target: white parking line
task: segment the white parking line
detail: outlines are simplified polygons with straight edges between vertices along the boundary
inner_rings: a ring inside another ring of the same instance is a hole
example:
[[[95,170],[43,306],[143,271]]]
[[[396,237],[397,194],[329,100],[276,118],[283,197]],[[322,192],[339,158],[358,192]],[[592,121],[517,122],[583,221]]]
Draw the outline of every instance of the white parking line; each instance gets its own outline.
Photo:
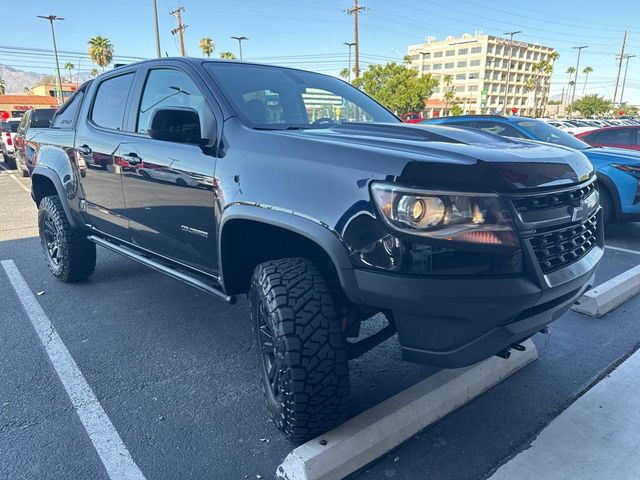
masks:
[[[133,460],[122,440],[61,339],[56,330],[31,291],[12,259],[0,262],[37,334],[79,417],[111,480],[145,480],[144,476]]]
[[[622,252],[640,255],[640,251],[624,248],[620,247],[610,246],[606,245],[605,248],[616,251],[620,251]]]
[[[10,176],[25,192],[30,193],[30,189],[20,181],[17,177],[12,174],[8,176]]]

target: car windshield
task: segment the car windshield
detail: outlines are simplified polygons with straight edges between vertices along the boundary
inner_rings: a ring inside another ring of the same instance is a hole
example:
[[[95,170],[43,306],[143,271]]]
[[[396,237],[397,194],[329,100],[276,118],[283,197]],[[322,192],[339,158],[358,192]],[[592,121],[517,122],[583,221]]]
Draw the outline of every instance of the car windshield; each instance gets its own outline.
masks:
[[[530,132],[541,141],[569,147],[580,150],[591,148],[588,144],[561,130],[542,121],[531,119],[516,121],[518,126],[522,127]]]
[[[18,120],[13,121],[12,119],[12,121],[2,122],[1,129],[4,132],[16,133],[18,128],[19,122]]]
[[[398,118],[362,92],[346,83],[333,77],[304,71],[266,66],[216,62],[208,62],[204,65],[242,121],[253,128],[273,129],[323,128],[339,123],[401,122]]]

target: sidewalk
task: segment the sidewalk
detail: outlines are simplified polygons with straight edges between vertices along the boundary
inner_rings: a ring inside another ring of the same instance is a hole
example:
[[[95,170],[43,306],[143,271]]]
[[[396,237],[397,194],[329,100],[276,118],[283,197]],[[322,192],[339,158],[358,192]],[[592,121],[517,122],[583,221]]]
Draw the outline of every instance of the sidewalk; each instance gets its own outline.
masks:
[[[593,387],[549,424],[534,441],[529,448],[498,469],[489,480],[532,480],[536,479],[553,480],[577,479],[584,480],[596,479],[637,480],[640,476],[640,350],[631,356],[609,375]]]

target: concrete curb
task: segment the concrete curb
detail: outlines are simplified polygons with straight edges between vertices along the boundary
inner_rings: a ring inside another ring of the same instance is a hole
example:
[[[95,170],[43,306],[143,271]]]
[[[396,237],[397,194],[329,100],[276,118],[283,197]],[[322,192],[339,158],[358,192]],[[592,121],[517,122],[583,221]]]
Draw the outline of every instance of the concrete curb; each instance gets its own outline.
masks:
[[[294,449],[277,469],[276,478],[284,480],[334,480],[341,479],[363,467],[397,446],[428,426],[480,395],[538,358],[537,350],[532,340],[524,342],[527,349],[523,352],[514,351],[508,360],[492,357],[473,366],[451,370],[443,370],[390,398],[346,422],[337,428]]]
[[[572,310],[581,313],[597,318],[600,318],[606,314],[640,293],[640,265],[639,265],[611,279],[587,292],[579,298],[572,307]]]

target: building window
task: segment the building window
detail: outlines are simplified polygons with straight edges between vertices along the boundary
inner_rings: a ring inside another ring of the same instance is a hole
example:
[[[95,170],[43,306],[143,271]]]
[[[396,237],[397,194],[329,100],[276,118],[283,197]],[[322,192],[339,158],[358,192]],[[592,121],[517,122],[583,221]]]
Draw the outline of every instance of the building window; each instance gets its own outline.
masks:
[[[479,66],[481,62],[480,58],[475,60],[471,60],[469,63],[469,66],[473,67],[474,66]]]
[[[447,50],[445,54],[447,57],[454,56],[455,54],[455,50]]]
[[[468,75],[468,79],[479,79],[480,75],[479,76],[479,72],[470,72]]]
[[[481,53],[482,49],[482,47],[480,46],[476,47],[471,48],[470,53],[473,54]]]
[[[427,64],[428,65],[424,65],[422,69],[422,71],[429,71],[431,68],[431,66]]]
[[[436,51],[438,52],[434,52],[433,57],[436,58],[441,58],[443,56],[443,52],[441,51]]]
[[[458,80],[465,80],[466,78],[466,74],[464,73],[460,74],[456,74],[455,79]]]
[[[418,54],[416,54],[411,56],[412,61],[416,61],[420,60],[420,55]]]
[[[433,64],[432,69],[434,70],[438,70],[442,69],[442,64],[440,63],[436,63],[438,64]]]
[[[469,85],[467,91],[470,92],[477,92],[478,90],[478,85]]]
[[[502,46],[497,46],[496,49],[496,55],[501,55],[502,53]]]
[[[440,93],[441,89],[440,87],[434,87],[433,89],[433,93]]]
[[[458,61],[457,63],[457,67],[459,68],[463,68],[467,66],[467,61]]]
[[[458,50],[458,55],[464,55],[468,54],[468,48],[463,48]]]
[[[444,64],[444,68],[447,69],[455,68],[454,67],[454,62],[448,62]]]
[[[457,86],[456,85],[454,89],[455,91],[456,92],[464,92],[465,90],[465,86],[461,85]]]

